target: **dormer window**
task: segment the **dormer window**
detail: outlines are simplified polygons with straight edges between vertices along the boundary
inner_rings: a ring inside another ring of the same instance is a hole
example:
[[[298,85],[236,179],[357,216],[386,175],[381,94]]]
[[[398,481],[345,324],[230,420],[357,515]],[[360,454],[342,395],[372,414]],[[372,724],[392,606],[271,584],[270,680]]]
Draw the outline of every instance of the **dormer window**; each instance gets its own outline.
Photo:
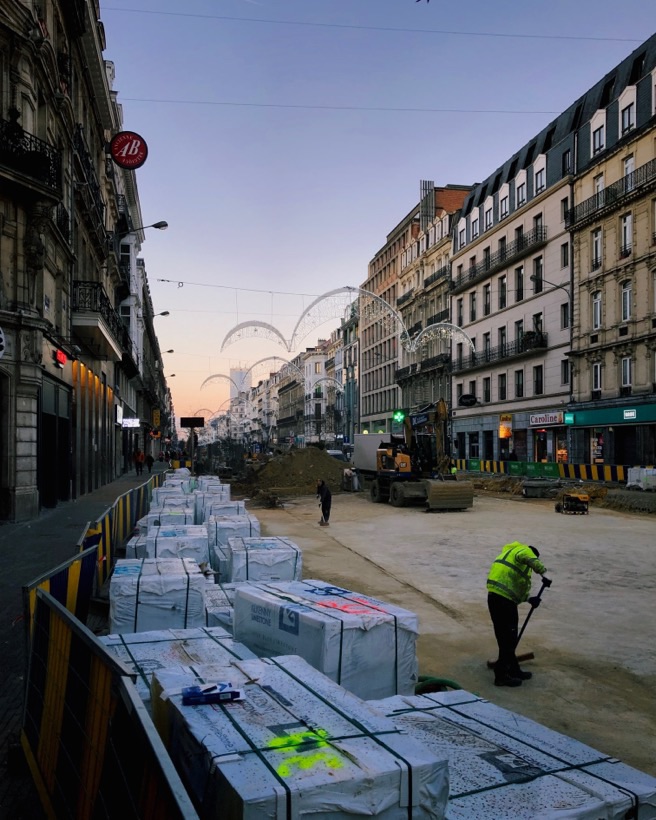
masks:
[[[592,135],[593,149],[593,156],[605,149],[605,129],[603,125],[594,130]]]
[[[541,193],[545,188],[545,172],[543,168],[535,172],[535,186],[536,194]]]
[[[634,103],[630,103],[621,110],[621,132],[623,136],[635,127],[635,107]]]

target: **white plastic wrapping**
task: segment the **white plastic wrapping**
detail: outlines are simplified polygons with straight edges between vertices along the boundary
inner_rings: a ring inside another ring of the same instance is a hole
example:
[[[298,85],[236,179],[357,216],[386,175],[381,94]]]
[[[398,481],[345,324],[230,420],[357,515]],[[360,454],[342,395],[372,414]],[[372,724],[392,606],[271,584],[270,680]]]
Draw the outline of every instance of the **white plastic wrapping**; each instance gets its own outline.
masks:
[[[249,514],[242,515],[214,515],[210,516],[206,523],[208,538],[210,546],[217,545],[227,547],[228,539],[232,537],[260,537],[260,523],[256,516]]]
[[[229,666],[209,666],[186,670],[156,670],[152,686],[153,719],[201,817],[228,820],[299,820],[310,817],[322,820],[346,820],[356,815],[385,820],[437,820],[443,817],[448,791],[447,763],[398,730],[390,720],[307,665],[299,657],[290,656],[266,660],[233,661]],[[244,693],[244,701],[206,706],[182,706],[181,688],[199,683],[229,682]]]
[[[200,523],[208,521],[211,516],[225,516],[246,515],[246,510],[245,501],[241,500],[218,500],[210,498],[205,501],[202,511],[203,519]]]
[[[147,515],[148,531],[155,527],[166,525],[182,526],[195,524],[195,515],[193,507],[187,508],[151,507]]]
[[[126,549],[125,559],[143,558],[146,557],[146,552],[147,536],[144,531],[144,534],[133,535],[126,544],[125,551]]]
[[[449,820],[549,820],[562,817],[568,820],[623,820],[629,816],[647,820],[656,819],[656,778],[634,769],[575,740],[464,691],[453,691],[420,696],[390,698],[370,703],[435,755],[449,759],[450,795],[446,815]]]
[[[205,599],[206,611],[206,623],[208,627],[222,627],[230,631],[231,635],[233,631],[233,609],[236,584],[229,584],[217,583],[210,586],[206,591]]]
[[[203,523],[211,513],[210,510],[214,504],[231,504],[230,485],[226,484],[220,484],[212,487],[212,489],[201,491],[196,491],[194,496],[196,516],[199,523]]]
[[[386,697],[395,694],[413,694],[418,677],[416,646],[418,620],[415,613],[382,601],[317,580],[305,580],[285,583],[248,583],[238,585],[235,591],[233,623],[235,638],[248,646],[259,655],[267,657],[284,654],[298,654],[314,667],[356,695],[368,699]]]
[[[159,487],[152,490],[151,507],[192,508],[194,503],[194,495],[191,493],[184,493],[180,488],[174,487]]]
[[[302,578],[302,552],[298,546],[288,538],[276,536],[269,537],[229,538],[227,549],[229,561],[228,577],[219,579],[227,582],[248,581],[290,581]]]
[[[177,526],[173,525],[163,525],[151,528],[146,538],[146,556],[152,558],[180,558],[185,557],[192,558],[199,564],[210,564],[207,528],[202,525]]]
[[[201,664],[228,664],[234,659],[247,659],[256,657],[248,648],[234,640],[230,632],[220,627],[204,627],[189,629],[174,629],[123,634],[112,634],[98,638],[112,655],[120,660],[133,672],[137,675],[136,684],[138,692],[145,704],[150,708],[151,679],[154,671],[160,669]]]
[[[109,599],[110,632],[119,634],[163,629],[200,627],[205,625],[205,591],[208,585],[196,562],[190,558],[176,559],[144,559],[118,559],[110,580]]]

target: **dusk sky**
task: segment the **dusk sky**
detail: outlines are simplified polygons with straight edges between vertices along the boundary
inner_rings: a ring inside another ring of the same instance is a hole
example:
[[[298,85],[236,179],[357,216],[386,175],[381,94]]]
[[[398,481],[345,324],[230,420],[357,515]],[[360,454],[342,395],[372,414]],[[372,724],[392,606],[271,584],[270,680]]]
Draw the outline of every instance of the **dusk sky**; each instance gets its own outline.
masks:
[[[419,200],[419,180],[432,179],[437,185],[474,183],[482,180],[656,30],[655,0],[475,0],[449,4],[435,0],[111,0],[100,9],[107,40],[105,57],[116,64],[115,88],[124,111],[124,129],[137,131],[149,144],[149,158],[137,175],[144,224],[167,220],[168,231],[147,230],[143,251],[155,312],[169,310],[171,316],[155,318],[156,326],[163,357],[178,418],[205,408],[215,411],[228,396],[228,383],[220,380],[200,389],[203,379],[272,355],[287,359],[340,326],[334,318],[305,338],[291,354],[270,340],[243,339],[220,352],[223,339],[236,324],[254,319],[272,324],[288,339],[303,309],[325,291],[364,283],[368,262],[385,242],[386,235]]]

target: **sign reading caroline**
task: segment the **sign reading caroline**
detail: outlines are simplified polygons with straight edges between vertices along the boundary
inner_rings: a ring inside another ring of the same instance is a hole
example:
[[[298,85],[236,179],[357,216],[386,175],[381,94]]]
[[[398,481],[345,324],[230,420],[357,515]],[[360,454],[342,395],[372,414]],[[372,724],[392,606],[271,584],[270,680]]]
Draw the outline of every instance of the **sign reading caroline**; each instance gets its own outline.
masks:
[[[546,412],[538,414],[530,414],[529,421],[531,426],[561,425],[564,421],[564,415],[562,411],[555,411],[551,412]]]
[[[148,148],[146,142],[139,134],[129,131],[123,131],[116,134],[112,139],[109,146],[110,154],[114,162],[121,167],[127,169],[136,169],[142,166],[146,161],[148,154]]]

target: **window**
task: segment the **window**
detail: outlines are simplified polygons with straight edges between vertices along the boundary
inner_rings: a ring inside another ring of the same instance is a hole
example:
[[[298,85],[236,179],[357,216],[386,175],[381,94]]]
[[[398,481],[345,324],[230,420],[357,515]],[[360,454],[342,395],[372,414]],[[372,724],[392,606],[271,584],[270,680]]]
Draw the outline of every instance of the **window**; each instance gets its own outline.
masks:
[[[624,177],[627,178],[625,185],[627,191],[632,190],[635,185],[634,175],[635,165],[634,156],[630,155],[624,159],[623,165],[624,173]]]
[[[570,380],[569,373],[570,375],[570,364],[568,359],[563,359],[561,362],[561,385],[568,385]]]
[[[630,357],[623,357],[621,360],[621,381],[622,387],[632,387],[632,361]]]
[[[567,268],[569,265],[569,244],[570,243],[566,242],[561,245],[560,262],[561,260],[561,268]]]
[[[523,370],[515,370],[515,398],[522,398],[524,394],[524,375]]]
[[[560,314],[561,320],[561,329],[565,329],[569,328],[570,324],[570,308],[569,301],[565,303],[561,304]]]
[[[533,391],[534,395],[542,395],[544,391],[543,376],[543,365],[533,366]]]
[[[601,267],[602,261],[602,231],[600,227],[592,231],[591,240],[591,259],[592,257],[591,267],[593,271]]]
[[[594,191],[595,195],[601,193],[604,189],[604,177],[603,173],[602,173],[595,176],[593,180]]]
[[[469,258],[469,267],[470,271],[476,267],[476,257],[475,255]]]
[[[484,217],[485,221],[485,230],[491,229],[493,220],[492,219],[492,209],[490,208],[485,211]]]
[[[456,397],[459,401],[460,398],[463,394],[463,383],[457,383],[456,388]]]
[[[484,315],[486,316],[490,314],[491,310],[491,284],[486,284],[483,289],[484,303]]]
[[[531,278],[533,285],[533,290],[534,294],[540,294],[543,290],[543,260],[541,255],[533,260],[533,274]]]
[[[498,399],[501,401],[506,400],[506,374],[498,374]]]
[[[621,283],[621,317],[622,321],[627,321],[631,318],[632,284],[630,280],[627,280]]]
[[[602,325],[602,295],[601,291],[595,291],[592,295],[592,329],[595,330],[600,329]]]
[[[621,110],[621,132],[623,136],[635,127],[635,120],[634,115],[635,107],[633,103],[631,103]]]
[[[541,169],[536,172],[535,177],[535,184],[536,194],[541,193],[545,188],[545,173],[544,169]]]
[[[602,391],[602,366],[601,362],[595,362],[592,366],[592,390],[597,391]]]
[[[498,342],[499,350],[501,357],[506,355],[506,327],[502,327],[498,329]]]
[[[572,150],[568,149],[563,152],[562,157],[562,175],[566,176],[570,174],[572,169],[571,156],[571,151]]]
[[[461,298],[457,300],[457,325],[462,328],[464,316],[463,299]]]
[[[520,345],[523,338],[524,333],[523,326],[523,320],[515,321],[515,339],[518,346]]]
[[[604,129],[603,125],[593,131],[592,137],[593,151],[593,155],[597,154],[603,150],[605,146]]]
[[[478,218],[472,220],[471,226],[471,230],[472,238],[473,239],[477,238],[479,234],[479,222]]]
[[[507,241],[506,237],[501,237],[498,241],[498,260],[505,260],[506,256],[507,248]]]
[[[491,381],[490,377],[483,377],[483,402],[491,402]]]
[[[570,198],[566,197],[561,200],[561,207],[560,209],[561,213],[561,221],[565,221],[569,207],[569,199]]]
[[[620,255],[623,259],[631,254],[632,246],[632,214],[630,213],[621,217],[621,232]]]
[[[323,363],[321,362],[315,362],[314,365],[314,373],[318,375],[322,374],[323,372]]]
[[[471,380],[469,383],[469,392],[470,394],[475,396],[477,391],[477,385],[476,380]]]
[[[515,269],[515,302],[522,301],[524,297],[524,270],[523,266],[519,266],[519,267]]]
[[[502,309],[506,307],[507,299],[507,280],[505,275],[498,278],[498,308]]]
[[[488,247],[484,248],[483,255],[484,253],[484,257],[483,259],[485,270],[489,269],[490,265],[491,253],[489,245]]]
[[[459,248],[463,248],[465,245],[465,230],[463,227],[459,232]]]
[[[533,227],[537,234],[542,229],[543,225],[543,217],[541,213],[534,216],[533,221]]]
[[[483,335],[483,340],[484,344],[483,348],[484,356],[485,361],[490,361],[491,351],[491,335],[489,331]]]
[[[463,361],[463,343],[458,343],[456,347],[456,359],[458,367],[462,369]]]
[[[509,200],[508,196],[504,196],[500,201],[500,219],[503,219],[507,217],[509,212]]]
[[[469,293],[470,322],[476,321],[476,292]]]
[[[524,182],[517,187],[516,193],[517,203],[517,207],[524,205],[526,201],[526,186]]]
[[[543,316],[541,312],[534,314],[532,318],[533,330],[535,333],[542,334],[543,328]]]

